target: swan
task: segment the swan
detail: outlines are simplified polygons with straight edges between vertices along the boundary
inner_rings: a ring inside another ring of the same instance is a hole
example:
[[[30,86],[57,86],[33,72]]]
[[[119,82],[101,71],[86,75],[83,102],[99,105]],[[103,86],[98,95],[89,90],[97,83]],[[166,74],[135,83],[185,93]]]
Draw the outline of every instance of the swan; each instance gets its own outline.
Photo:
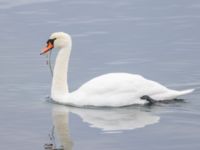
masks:
[[[195,89],[191,89],[180,91],[172,90],[154,81],[146,79],[140,75],[136,74],[122,73],[110,73],[99,76],[90,80],[81,86],[75,91],[69,93],[68,86],[67,75],[70,55],[72,47],[72,42],[71,37],[69,34],[62,32],[56,32],[51,34],[47,42],[47,46],[42,50],[41,55],[46,53],[47,54],[54,48],[58,48],[58,53],[56,58],[53,72],[53,76],[51,90],[51,99],[56,102],[61,104],[77,106],[77,107],[90,106],[100,107],[102,106],[115,107],[119,107],[131,105],[136,104],[141,104],[141,105],[157,101],[172,100],[180,96],[191,93]]]

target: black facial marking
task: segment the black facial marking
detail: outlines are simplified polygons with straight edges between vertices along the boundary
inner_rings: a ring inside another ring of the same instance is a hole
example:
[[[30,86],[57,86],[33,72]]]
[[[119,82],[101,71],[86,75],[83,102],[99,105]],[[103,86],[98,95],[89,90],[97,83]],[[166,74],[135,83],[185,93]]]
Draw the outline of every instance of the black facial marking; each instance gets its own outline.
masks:
[[[47,44],[50,43],[53,45],[55,40],[57,39],[55,37],[54,39],[50,39],[46,42]]]

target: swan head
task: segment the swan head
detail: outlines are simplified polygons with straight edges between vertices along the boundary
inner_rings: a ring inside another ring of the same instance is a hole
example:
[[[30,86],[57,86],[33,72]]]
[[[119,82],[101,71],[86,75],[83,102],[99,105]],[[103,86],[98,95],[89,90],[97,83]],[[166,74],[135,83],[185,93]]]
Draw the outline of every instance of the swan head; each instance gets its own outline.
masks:
[[[48,52],[54,48],[56,48],[60,49],[69,46],[67,45],[71,45],[71,38],[69,34],[62,32],[55,32],[54,34],[53,32],[47,41],[47,45],[40,54],[40,55],[44,54]]]

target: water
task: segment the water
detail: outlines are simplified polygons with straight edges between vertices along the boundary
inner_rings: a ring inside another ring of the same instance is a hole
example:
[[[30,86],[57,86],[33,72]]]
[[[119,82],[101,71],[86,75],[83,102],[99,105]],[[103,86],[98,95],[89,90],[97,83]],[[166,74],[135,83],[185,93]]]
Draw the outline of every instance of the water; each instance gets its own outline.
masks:
[[[0,79],[0,103],[0,149],[31,150],[43,150],[48,147],[61,148],[77,150],[83,149],[126,150],[140,149],[169,150],[195,150],[200,148],[199,140],[200,136],[200,103],[199,99],[200,93],[200,64],[199,53],[200,45],[199,41],[200,37],[200,2],[196,0],[170,0],[166,1],[154,0],[111,0],[107,1],[87,0],[33,0],[16,0],[10,1],[0,0],[0,52],[0,66],[1,70]],[[70,33],[73,39],[73,49],[70,64],[69,78],[70,90],[74,90],[91,78],[109,72],[126,72],[140,74],[148,78],[159,82],[171,88],[179,90],[190,88],[197,88],[193,94],[185,96],[186,101],[167,104],[158,104],[151,107],[135,106],[113,109],[104,108],[98,109],[85,109],[61,106],[47,102],[46,97],[50,95],[51,77],[45,62],[45,58],[38,55],[51,32],[64,31]]]

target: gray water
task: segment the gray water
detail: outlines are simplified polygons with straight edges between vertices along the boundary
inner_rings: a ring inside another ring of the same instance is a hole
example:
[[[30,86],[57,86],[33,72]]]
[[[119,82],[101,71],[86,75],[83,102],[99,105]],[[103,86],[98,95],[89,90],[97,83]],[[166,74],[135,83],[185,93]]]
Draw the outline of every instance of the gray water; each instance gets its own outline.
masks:
[[[196,150],[200,148],[200,76],[200,42],[200,0],[194,0],[109,0],[33,0],[0,0],[0,66],[1,70],[0,77],[0,149],[29,150],[43,150],[49,146],[55,149],[64,146],[64,150],[144,150],[148,149],[159,150]],[[83,109],[57,105],[48,102],[47,98],[50,94],[51,76],[45,63],[46,58],[38,55],[50,34],[56,31],[62,31],[70,33],[73,39],[73,49],[70,62],[69,81],[71,91],[76,89],[85,82],[94,77],[109,72],[126,72],[143,75],[145,77],[159,82],[170,88],[179,90],[191,88],[195,88],[196,92],[183,97],[185,101],[166,104],[157,104],[151,107],[143,106],[133,106],[122,108]]]

